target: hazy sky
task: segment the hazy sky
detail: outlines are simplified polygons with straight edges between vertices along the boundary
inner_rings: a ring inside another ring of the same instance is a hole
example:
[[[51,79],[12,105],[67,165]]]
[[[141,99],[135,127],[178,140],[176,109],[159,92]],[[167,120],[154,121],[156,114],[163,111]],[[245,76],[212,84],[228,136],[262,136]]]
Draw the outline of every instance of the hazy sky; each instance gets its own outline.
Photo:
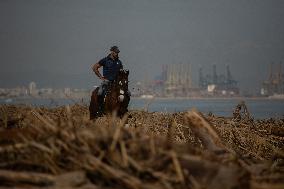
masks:
[[[217,73],[225,73],[225,66],[229,64],[234,78],[239,81],[241,89],[252,91],[258,90],[262,81],[268,77],[269,64],[273,61],[277,63],[284,60],[284,0],[278,0],[125,0],[0,0],[0,88],[26,85],[33,80],[37,82],[40,87],[75,87],[90,88],[99,82],[91,71],[91,65],[108,54],[109,47],[114,44],[119,46],[121,51],[120,55],[125,67],[129,69],[132,82],[153,78],[160,73],[163,64],[184,63],[191,63],[193,80],[197,81],[198,68],[202,65],[205,73],[211,73],[212,65],[217,64]]]

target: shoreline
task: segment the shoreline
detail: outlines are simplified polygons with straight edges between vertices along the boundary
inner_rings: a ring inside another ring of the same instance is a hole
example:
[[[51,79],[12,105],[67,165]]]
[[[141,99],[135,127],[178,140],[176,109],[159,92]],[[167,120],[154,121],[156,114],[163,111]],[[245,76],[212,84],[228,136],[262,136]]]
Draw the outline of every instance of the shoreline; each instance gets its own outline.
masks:
[[[132,99],[153,100],[277,100],[284,101],[284,98],[278,98],[260,97],[157,97],[149,98],[135,97],[131,97]]]
[[[284,101],[284,98],[279,98],[261,97],[244,97],[240,96],[238,97],[155,97],[151,98],[135,97],[131,97],[131,99],[146,100],[275,100]],[[41,99],[60,100],[85,100],[91,98],[89,97],[75,98],[69,97],[71,98],[53,97],[37,97],[27,96],[24,96],[20,97],[0,97],[0,100],[5,100],[10,99],[15,100],[20,99]]]

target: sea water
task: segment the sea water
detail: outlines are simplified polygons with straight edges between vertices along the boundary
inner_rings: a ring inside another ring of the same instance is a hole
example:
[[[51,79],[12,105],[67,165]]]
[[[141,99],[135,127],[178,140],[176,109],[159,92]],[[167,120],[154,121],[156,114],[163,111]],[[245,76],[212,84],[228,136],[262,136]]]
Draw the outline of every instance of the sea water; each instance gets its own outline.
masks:
[[[218,99],[155,99],[148,99],[132,98],[129,104],[129,110],[143,110],[151,112],[166,112],[171,113],[191,110],[194,108],[203,113],[207,114],[212,113],[218,116],[231,116],[234,110],[238,103],[244,101],[248,109],[248,110],[255,119],[272,118],[284,118],[284,99],[267,99],[263,98],[257,99]],[[23,104],[37,106],[41,106],[52,107],[75,104],[75,103],[87,105],[89,104],[89,99],[81,99],[77,100],[71,99],[51,99],[29,98],[12,98],[10,99],[0,99],[0,104]]]

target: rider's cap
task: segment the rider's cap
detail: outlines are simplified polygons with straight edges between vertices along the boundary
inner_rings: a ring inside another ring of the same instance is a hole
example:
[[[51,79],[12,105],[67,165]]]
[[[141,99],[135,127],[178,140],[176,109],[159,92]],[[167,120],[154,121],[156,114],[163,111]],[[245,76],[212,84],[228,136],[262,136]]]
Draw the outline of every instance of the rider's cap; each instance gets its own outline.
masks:
[[[119,48],[117,46],[113,46],[110,48],[110,52],[111,51],[118,53],[120,52]]]

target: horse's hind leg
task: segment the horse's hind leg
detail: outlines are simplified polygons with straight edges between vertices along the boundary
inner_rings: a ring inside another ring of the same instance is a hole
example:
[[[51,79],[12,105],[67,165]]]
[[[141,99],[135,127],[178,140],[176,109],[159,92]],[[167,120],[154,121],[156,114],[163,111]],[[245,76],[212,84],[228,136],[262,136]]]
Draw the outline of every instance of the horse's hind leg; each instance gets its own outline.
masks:
[[[99,110],[97,93],[97,89],[93,91],[92,94],[90,103],[89,107],[90,119],[92,120],[97,118],[98,116],[98,112]]]
[[[96,118],[97,116],[96,115],[96,111],[93,109],[95,109],[94,102],[92,102],[92,99],[89,106],[89,108],[90,120],[92,120]]]

